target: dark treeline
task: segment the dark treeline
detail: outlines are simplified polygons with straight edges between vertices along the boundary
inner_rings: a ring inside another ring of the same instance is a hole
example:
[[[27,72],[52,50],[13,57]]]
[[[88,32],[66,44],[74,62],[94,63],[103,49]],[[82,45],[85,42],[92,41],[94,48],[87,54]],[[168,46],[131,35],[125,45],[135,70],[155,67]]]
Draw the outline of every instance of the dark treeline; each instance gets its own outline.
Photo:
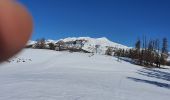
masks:
[[[118,57],[118,58],[121,57],[127,57],[132,59],[134,63],[140,65],[150,67],[160,67],[160,65],[167,65],[170,63],[167,61],[168,55],[168,42],[167,38],[163,38],[162,42],[161,43],[159,39],[153,40],[151,39],[148,41],[145,36],[142,40],[138,39],[135,44],[135,48],[129,49],[128,50],[120,49],[115,50],[115,51],[114,55]],[[107,50],[110,51],[110,49]]]

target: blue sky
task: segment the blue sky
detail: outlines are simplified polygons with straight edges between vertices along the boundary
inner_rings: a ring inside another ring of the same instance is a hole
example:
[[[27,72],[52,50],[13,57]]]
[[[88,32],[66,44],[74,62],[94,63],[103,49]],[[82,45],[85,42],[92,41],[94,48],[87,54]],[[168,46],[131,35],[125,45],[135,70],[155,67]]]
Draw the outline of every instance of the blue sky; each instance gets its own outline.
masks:
[[[163,39],[161,38],[166,37],[170,40],[170,0],[18,0],[22,3],[27,7],[32,14],[34,19],[34,30],[33,34],[32,39],[35,40],[39,38],[54,39],[58,39],[68,37],[90,36],[91,37],[106,37],[111,40],[125,45],[132,46],[134,45],[134,41],[139,37],[146,35],[148,39],[153,38],[158,38]]]

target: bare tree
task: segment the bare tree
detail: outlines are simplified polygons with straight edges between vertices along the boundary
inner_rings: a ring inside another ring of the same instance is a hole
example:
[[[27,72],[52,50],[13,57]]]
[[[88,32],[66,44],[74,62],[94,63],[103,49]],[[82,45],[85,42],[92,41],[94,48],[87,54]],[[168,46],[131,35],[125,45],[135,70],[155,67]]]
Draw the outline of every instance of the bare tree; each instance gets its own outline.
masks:
[[[43,37],[42,39],[38,39],[36,45],[35,43],[35,48],[41,49],[45,49],[45,39]]]

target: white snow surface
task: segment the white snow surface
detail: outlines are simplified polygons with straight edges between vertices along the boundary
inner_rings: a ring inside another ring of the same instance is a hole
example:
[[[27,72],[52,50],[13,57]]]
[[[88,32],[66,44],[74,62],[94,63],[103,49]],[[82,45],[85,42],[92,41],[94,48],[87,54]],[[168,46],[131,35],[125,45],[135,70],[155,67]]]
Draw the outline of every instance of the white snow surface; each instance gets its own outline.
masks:
[[[6,62],[0,65],[0,100],[169,100],[170,96],[170,69],[147,69],[140,66],[134,65],[128,62],[122,61],[118,62],[116,58],[108,56],[100,55],[89,56],[92,54],[78,53],[60,52],[47,50],[29,49],[24,49],[20,54],[13,58],[11,63]],[[15,62],[18,58],[25,59],[31,59],[31,61],[21,62]]]

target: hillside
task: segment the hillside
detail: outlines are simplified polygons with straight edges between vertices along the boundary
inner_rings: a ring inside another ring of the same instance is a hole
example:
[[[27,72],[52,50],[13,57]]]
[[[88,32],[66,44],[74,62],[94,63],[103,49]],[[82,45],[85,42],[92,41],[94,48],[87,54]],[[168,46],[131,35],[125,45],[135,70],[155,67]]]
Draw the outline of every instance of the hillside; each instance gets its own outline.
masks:
[[[7,62],[1,65],[0,72],[0,90],[0,100],[168,100],[170,97],[170,69],[148,69],[123,61],[118,62],[116,58],[108,56],[95,54],[93,57],[91,54],[79,53],[78,52],[74,53],[53,51],[47,50],[29,49],[25,49],[24,51],[12,59],[10,63]]]
[[[70,41],[81,40],[85,39],[83,40],[87,40],[87,43],[85,44],[98,45],[105,46],[109,46],[123,48],[127,48],[129,47],[116,43],[111,41],[105,37],[100,38],[96,38],[84,37],[79,37],[77,38],[73,37],[71,38],[59,39],[65,41],[65,42]]]
[[[94,52],[97,45],[98,47],[98,53],[101,54],[105,54],[106,51],[108,47],[111,47],[124,49],[128,49],[131,48],[124,45],[113,42],[108,39],[104,37],[100,38],[96,38],[84,37],[68,37],[68,38],[57,40],[53,40],[49,39],[45,41],[47,45],[49,43],[53,43],[55,44],[60,41],[67,42],[69,42],[79,40],[83,40],[87,42],[83,42],[83,46],[82,49],[89,52]],[[27,45],[32,45],[36,43],[35,41],[29,41]]]

